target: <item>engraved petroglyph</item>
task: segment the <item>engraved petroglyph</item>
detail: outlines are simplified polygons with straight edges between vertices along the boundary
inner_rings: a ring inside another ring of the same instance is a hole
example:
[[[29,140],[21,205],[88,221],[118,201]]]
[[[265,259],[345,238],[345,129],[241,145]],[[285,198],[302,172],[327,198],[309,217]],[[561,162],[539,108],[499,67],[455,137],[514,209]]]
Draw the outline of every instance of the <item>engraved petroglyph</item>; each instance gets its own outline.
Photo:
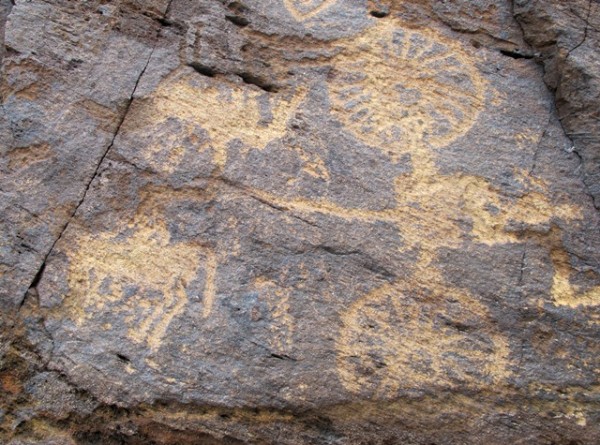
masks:
[[[330,181],[330,173],[326,165],[321,156],[313,153],[309,153],[300,146],[297,145],[289,147],[297,153],[303,164],[302,171],[314,178],[320,179],[324,181]]]
[[[573,308],[580,306],[595,306],[600,305],[600,286],[596,286],[586,290],[581,290],[570,282],[571,268],[568,254],[564,250],[556,248],[551,253],[552,260],[555,271],[552,286],[551,292],[554,304],[558,306],[567,306]]]
[[[319,14],[339,0],[282,0],[286,8],[295,19],[299,21],[303,21],[313,17]]]
[[[354,306],[342,314],[344,324],[338,344],[338,371],[346,388],[357,392],[366,387],[373,389],[378,397],[418,383],[447,385],[462,384],[475,385],[504,379],[507,375],[508,346],[499,333],[478,333],[476,328],[461,328],[465,322],[458,314],[449,326],[440,324],[440,318],[452,310],[446,306],[450,300],[457,302],[463,317],[482,321],[487,315],[482,305],[463,291],[448,288],[434,263],[440,248],[458,248],[468,240],[489,245],[521,242],[518,234],[507,227],[516,222],[526,227],[552,223],[556,219],[569,220],[582,218],[578,206],[564,205],[555,206],[548,197],[544,184],[532,180],[521,197],[508,197],[483,178],[461,174],[441,175],[436,166],[433,148],[446,145],[469,131],[484,105],[485,83],[469,58],[459,46],[430,31],[424,32],[403,31],[390,22],[373,28],[354,41],[336,58],[330,84],[331,110],[359,140],[385,150],[393,160],[405,154],[410,154],[412,173],[396,177],[396,202],[394,207],[383,211],[342,207],[326,200],[280,197],[263,190],[248,188],[247,192],[280,208],[301,213],[318,213],[349,220],[394,222],[401,234],[406,248],[420,251],[413,273],[438,300],[438,304],[428,308],[425,290],[418,292],[419,284],[394,283],[379,288],[357,301]],[[481,369],[481,375],[464,374],[466,369]]]
[[[199,76],[189,67],[175,72],[159,86],[147,103],[136,110],[137,115],[134,121],[148,122],[155,127],[176,118],[181,122],[181,132],[169,135],[170,140],[165,141],[159,138],[155,144],[150,144],[144,151],[146,160],[157,168],[172,172],[181,162],[185,146],[197,147],[198,151],[210,150],[214,164],[214,173],[219,174],[226,164],[228,144],[234,140],[240,140],[246,148],[255,148],[262,149],[270,142],[283,136],[287,127],[287,122],[306,94],[302,91],[273,95],[251,86],[229,82],[223,82]],[[170,151],[170,159],[163,159],[159,156],[166,151]],[[208,136],[203,138],[203,131]]]
[[[136,217],[132,222],[113,232],[83,237],[77,242],[78,248],[71,256],[70,286],[71,294],[67,302],[78,324],[88,322],[92,315],[107,310],[120,313],[129,327],[127,336],[138,342],[145,342],[154,350],[158,348],[172,320],[183,312],[188,302],[186,290],[190,282],[203,275],[204,283],[202,317],[209,317],[215,300],[218,262],[218,255],[211,247],[172,241],[165,223],[165,216],[157,212],[164,204],[180,198],[195,199],[193,195],[181,197],[181,191],[153,191],[144,198]],[[213,161],[212,175],[219,175],[226,165],[228,145],[237,139],[244,145],[243,149],[263,149],[270,142],[283,136],[287,128],[287,122],[305,95],[304,91],[273,95],[246,84],[203,78],[189,67],[174,71],[150,97],[136,102],[124,127],[125,136],[134,139],[147,133],[152,134],[139,151],[128,153],[136,161],[140,158],[154,171],[169,175],[179,171],[189,149],[208,154],[207,159]],[[287,297],[278,291],[274,295],[280,297],[281,301],[268,300],[274,320],[273,331],[283,349],[289,347],[292,327],[288,312]],[[313,170],[318,172],[319,166],[315,161]]]
[[[527,227],[551,224],[555,219],[570,220],[581,218],[581,209],[572,205],[554,205],[547,195],[545,184],[530,178],[521,197],[509,197],[484,178],[461,174],[441,175],[435,163],[434,148],[441,148],[467,133],[473,125],[484,105],[485,82],[466,53],[458,45],[432,31],[407,31],[399,29],[393,21],[375,27],[351,42],[334,60],[334,68],[329,85],[333,114],[361,141],[386,151],[393,160],[405,154],[410,154],[412,172],[396,178],[396,203],[391,209],[375,211],[364,208],[346,208],[324,200],[280,196],[255,188],[247,188],[248,193],[280,208],[301,213],[318,213],[344,219],[372,222],[384,221],[396,224],[405,244],[405,249],[419,251],[419,258],[414,267],[412,282],[418,277],[421,284],[394,283],[375,290],[357,301],[342,317],[345,326],[340,333],[338,371],[346,389],[357,391],[362,387],[372,387],[377,397],[417,383],[449,385],[462,384],[476,385],[504,379],[507,375],[508,346],[499,333],[478,333],[476,320],[484,320],[488,316],[482,305],[464,291],[449,288],[434,265],[440,248],[458,248],[468,241],[490,245],[521,242],[519,233],[509,230],[509,225],[515,222]],[[452,311],[447,305],[451,299],[460,309],[451,324],[462,326],[467,318],[475,328],[465,330],[440,324],[440,317]],[[444,337],[427,359],[414,358],[437,337]],[[417,289],[429,289],[439,300],[436,307],[427,306],[426,292]],[[313,164],[313,172],[328,181],[327,171],[318,162]],[[367,330],[359,320],[370,318],[377,322]],[[372,361],[378,347],[385,358],[378,364]],[[465,369],[481,369],[481,375],[464,375]],[[566,286],[558,273],[555,286]],[[368,337],[372,342],[359,341]],[[524,143],[520,136],[515,142]]]
[[[76,248],[68,254],[70,262],[68,280],[70,291],[66,298],[66,303],[76,324],[80,325],[102,319],[102,313],[118,314],[128,327],[124,335],[137,343],[146,343],[153,351],[158,349],[173,319],[182,313],[188,303],[187,287],[204,272],[203,317],[209,317],[215,296],[216,254],[209,248],[195,243],[177,242],[173,241],[160,213],[156,210],[157,202],[166,198],[163,193],[158,196],[151,196],[142,203],[135,218],[131,222],[112,232],[81,236],[76,241]],[[104,325],[104,329],[112,329],[113,325]]]
[[[331,113],[361,142],[383,151],[394,161],[408,154],[412,171],[395,178],[396,201],[384,210],[344,207],[327,200],[282,195],[236,183],[236,189],[281,209],[304,214],[314,213],[363,222],[389,222],[395,224],[403,240],[403,248],[419,255],[407,281],[390,283],[367,293],[340,315],[343,325],[337,345],[337,371],[346,389],[385,398],[401,389],[417,385],[470,386],[500,382],[508,376],[508,345],[500,333],[484,330],[489,316],[484,306],[465,291],[449,287],[435,264],[441,248],[459,248],[468,242],[492,245],[522,242],[519,233],[508,229],[514,222],[525,227],[551,224],[555,220],[581,219],[581,210],[577,206],[553,204],[543,183],[531,180],[520,197],[508,196],[484,178],[462,174],[443,175],[438,170],[434,151],[469,133],[485,104],[486,83],[461,45],[435,32],[403,30],[397,22],[386,19],[355,39],[346,41],[344,49],[332,60],[333,70],[328,79]],[[82,240],[72,259],[71,287],[85,309],[91,307],[130,312],[128,323],[136,328],[131,337],[156,349],[173,318],[182,313],[187,302],[186,286],[202,269],[205,279],[203,317],[209,317],[216,293],[217,255],[212,249],[172,242],[166,227],[157,222],[150,226],[136,220],[127,229]],[[149,98],[133,107],[134,122],[147,122],[153,127],[173,121],[178,127],[144,148],[142,157],[158,171],[171,174],[183,163],[186,146],[211,154],[213,179],[219,179],[227,164],[230,145],[236,139],[247,149],[263,149],[271,142],[286,135],[289,120],[307,95],[302,89],[271,94],[241,83],[204,77],[187,68],[174,71]],[[286,353],[291,347],[295,323],[290,314],[290,293],[270,281],[256,281],[270,313],[271,348]],[[322,157],[291,146],[303,163],[306,174],[327,182],[331,179]],[[572,300],[577,293],[569,283],[569,273],[556,266],[566,262],[553,254],[556,269],[553,293],[556,302]],[[333,2],[306,2],[304,19]],[[577,297],[579,301],[597,301],[594,293]],[[142,294],[159,301],[155,304],[137,296]],[[522,136],[516,143],[528,143]],[[143,312],[143,321],[134,317]]]
[[[7,152],[6,157],[9,161],[8,166],[10,170],[16,171],[25,169],[35,164],[47,161],[52,158],[53,152],[49,144],[45,143],[37,144],[25,147],[17,147]]]
[[[355,302],[342,316],[343,327],[338,342],[338,369],[342,383],[348,390],[380,399],[391,398],[400,390],[422,385],[449,387],[460,385],[474,386],[495,383],[508,376],[507,368],[509,349],[506,341],[500,334],[488,331],[490,324],[482,322],[488,317],[483,305],[465,293],[442,286],[437,286],[432,289],[412,282],[388,284],[376,289]]]
[[[318,213],[344,219],[371,222],[379,221],[396,223],[408,248],[427,247],[429,251],[442,247],[458,247],[469,238],[488,245],[520,241],[518,233],[507,231],[506,227],[510,222],[517,221],[527,225],[536,225],[551,222],[553,218],[580,219],[580,211],[576,206],[566,205],[554,206],[546,196],[538,192],[531,192],[518,199],[506,198],[488,182],[478,177],[463,175],[444,176],[437,174],[431,176],[411,174],[397,178],[397,200],[394,208],[378,211],[366,209],[341,207],[326,200],[313,200],[301,198],[283,198],[260,189],[246,188],[247,193],[281,208],[301,213]],[[464,222],[470,223],[470,232],[464,229]]]
[[[484,101],[485,82],[459,45],[430,30],[412,31],[400,29],[394,21],[386,21],[383,25],[375,26],[347,44],[341,54],[336,57],[330,83],[331,110],[357,138],[369,145],[390,150],[395,158],[408,151],[417,144],[427,143],[437,146],[445,145],[467,132],[475,121]]]

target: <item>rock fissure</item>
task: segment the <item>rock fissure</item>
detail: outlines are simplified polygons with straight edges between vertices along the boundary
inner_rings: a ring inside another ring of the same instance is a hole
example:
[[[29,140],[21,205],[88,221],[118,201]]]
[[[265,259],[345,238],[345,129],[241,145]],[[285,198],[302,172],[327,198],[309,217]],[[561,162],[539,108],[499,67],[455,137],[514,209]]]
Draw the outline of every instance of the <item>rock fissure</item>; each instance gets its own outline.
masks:
[[[562,132],[570,140],[570,147],[567,151],[574,154],[578,159],[581,167],[585,167],[585,160],[579,152],[577,148],[577,144],[572,137],[578,133],[569,132],[564,124],[564,120],[568,117],[572,116],[578,112],[574,111],[560,117],[561,113],[561,109],[557,105],[557,99],[556,97],[558,89],[549,84],[546,80],[548,69],[543,57],[540,57],[536,59],[540,64],[544,72],[544,81],[554,98],[553,102],[555,113],[561,126]],[[578,168],[579,173],[587,195],[590,197],[596,210],[600,212],[600,203],[597,202],[597,199],[590,189],[589,181],[584,174],[583,169]],[[573,51],[582,46],[587,37],[589,16],[592,6],[592,0],[589,0],[588,5],[587,19],[583,21],[586,23],[584,31],[584,36],[580,42],[573,48],[569,50],[565,59],[567,59]],[[514,12],[514,0],[513,1],[513,16],[521,31],[524,40],[534,47],[536,47],[529,40],[519,18],[519,15]],[[562,74],[558,72],[559,80]],[[555,66],[553,69],[557,69]]]
[[[71,222],[76,216],[79,209],[82,205],[94,181],[98,175],[101,169],[105,159],[113,146],[117,136],[125,120],[131,105],[136,90],[139,82],[144,73],[152,55],[152,52],[145,67],[136,81],[129,100],[125,107],[123,114],[110,143],[100,158],[91,178],[88,182],[79,201],[76,205],[74,209],[47,252],[44,256],[42,263],[29,286],[29,289],[34,288],[40,280],[43,274],[48,259],[53,252],[56,245],[61,239],[68,228]],[[20,307],[23,306],[27,294],[25,294],[21,300]]]
[[[588,6],[586,16],[585,18],[578,16],[585,24],[584,30],[583,32],[583,36],[580,42],[576,44],[573,48],[567,50],[567,54],[565,60],[569,58],[572,52],[576,50],[584,44],[588,36],[588,31],[590,26],[589,21],[592,8],[592,0],[588,0]]]
[[[555,111],[555,107],[548,110],[548,121],[540,135],[533,153],[531,165],[529,169],[528,176],[535,176],[536,169],[541,149],[542,151],[543,144],[548,133],[548,131],[551,126]]]
[[[515,59],[533,59],[538,56],[537,55],[532,53],[524,53],[517,49],[513,50],[507,50],[501,49],[499,52],[505,56]]]
[[[565,134],[571,142],[571,147],[568,152],[572,153],[578,158],[579,162],[579,166],[575,171],[583,170],[582,168],[585,164],[584,159],[577,149],[575,144],[573,140],[569,137],[567,133]],[[592,193],[589,188],[586,182],[583,178],[583,174],[581,174],[584,187],[586,193],[596,210],[600,212],[600,203]],[[565,130],[563,127],[563,131]]]
[[[35,275],[28,289],[34,288],[40,280],[43,274],[47,261],[57,244],[61,239],[72,221],[76,216],[79,209],[83,204],[90,189],[96,178],[101,170],[107,156],[113,147],[115,142],[128,115],[140,82],[146,71],[150,63],[160,36],[158,33],[154,46],[151,51],[142,70],[135,81],[134,85],[128,99],[121,117],[108,146],[102,154],[90,179],[87,183],[80,199],[74,209],[47,252],[44,256],[42,263]],[[166,17],[173,1],[174,0],[170,0],[165,10],[164,17]],[[22,298],[19,307],[23,307],[27,293]]]

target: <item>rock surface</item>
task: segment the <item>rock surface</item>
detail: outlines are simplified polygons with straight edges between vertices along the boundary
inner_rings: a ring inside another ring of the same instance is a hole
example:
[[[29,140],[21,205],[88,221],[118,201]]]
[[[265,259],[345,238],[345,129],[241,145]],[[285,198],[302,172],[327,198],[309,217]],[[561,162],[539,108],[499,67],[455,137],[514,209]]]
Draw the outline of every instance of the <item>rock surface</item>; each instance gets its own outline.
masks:
[[[3,46],[0,122],[0,237],[0,442],[22,444],[596,444],[600,439],[600,212],[600,54],[600,4],[595,1],[434,1],[294,0],[234,1],[140,0],[102,1],[33,0],[1,3]]]

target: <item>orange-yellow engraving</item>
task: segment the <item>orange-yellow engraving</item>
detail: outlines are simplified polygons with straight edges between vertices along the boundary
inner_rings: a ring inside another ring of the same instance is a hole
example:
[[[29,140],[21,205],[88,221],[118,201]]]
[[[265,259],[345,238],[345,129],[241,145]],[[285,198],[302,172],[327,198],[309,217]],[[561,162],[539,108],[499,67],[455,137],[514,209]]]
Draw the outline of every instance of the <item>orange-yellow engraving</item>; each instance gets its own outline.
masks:
[[[295,19],[299,21],[303,21],[313,17],[319,14],[339,0],[283,0],[285,7]]]
[[[365,143],[390,152],[396,159],[400,154],[409,153],[417,145],[427,143],[437,147],[445,145],[469,131],[484,103],[485,82],[459,44],[455,43],[431,30],[411,31],[399,28],[395,21],[384,21],[346,44],[340,55],[335,58],[332,79],[329,84],[333,115],[339,118],[356,137]]]
[[[156,169],[171,173],[181,164],[185,150],[191,146],[200,151],[209,150],[212,155],[215,174],[219,174],[227,164],[228,145],[231,141],[240,140],[246,149],[253,148],[263,149],[268,143],[283,136],[287,128],[287,122],[306,94],[300,91],[274,96],[255,87],[229,82],[221,82],[199,76],[189,68],[174,71],[167,80],[163,81],[147,102],[137,106],[134,110],[135,115],[131,119],[136,122],[146,122],[153,128],[162,126],[171,119],[176,118],[182,122],[182,129],[177,133],[158,138],[156,142],[144,148],[145,158]],[[198,127],[206,132],[208,137],[204,140],[198,136]],[[169,152],[171,156],[167,159],[159,157],[165,152]]]
[[[509,351],[508,344],[501,334],[494,331],[484,306],[465,292],[439,285],[432,288],[428,282],[426,288],[416,282],[386,284],[359,299],[342,316],[343,329],[338,340],[338,368],[341,381],[348,390],[379,399],[393,398],[398,390],[422,386],[451,388],[458,385],[475,387],[497,383],[509,375],[507,368]]]
[[[69,253],[69,283],[70,291],[66,301],[74,321],[79,325],[101,318],[103,313],[117,313],[127,324],[127,336],[137,343],[147,343],[152,350],[158,350],[172,320],[183,313],[188,302],[187,289],[192,281],[204,276],[203,316],[207,317],[211,311],[215,296],[216,254],[210,249],[197,244],[173,241],[160,213],[155,212],[156,201],[142,205],[152,207],[152,212],[139,211],[132,222],[115,231],[77,237],[75,249]],[[107,329],[113,329],[113,324],[106,324]]]

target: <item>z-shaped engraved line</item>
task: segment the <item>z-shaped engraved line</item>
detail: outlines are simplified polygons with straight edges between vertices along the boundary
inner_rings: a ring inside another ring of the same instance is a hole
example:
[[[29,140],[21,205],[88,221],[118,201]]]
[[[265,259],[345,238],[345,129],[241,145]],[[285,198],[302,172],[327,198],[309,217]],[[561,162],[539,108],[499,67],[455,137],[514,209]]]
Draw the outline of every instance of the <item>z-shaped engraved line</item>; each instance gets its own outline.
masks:
[[[306,14],[302,14],[295,6],[291,0],[283,0],[286,8],[295,19],[299,21],[303,21],[313,17],[329,7],[338,0],[325,0],[322,4]]]

